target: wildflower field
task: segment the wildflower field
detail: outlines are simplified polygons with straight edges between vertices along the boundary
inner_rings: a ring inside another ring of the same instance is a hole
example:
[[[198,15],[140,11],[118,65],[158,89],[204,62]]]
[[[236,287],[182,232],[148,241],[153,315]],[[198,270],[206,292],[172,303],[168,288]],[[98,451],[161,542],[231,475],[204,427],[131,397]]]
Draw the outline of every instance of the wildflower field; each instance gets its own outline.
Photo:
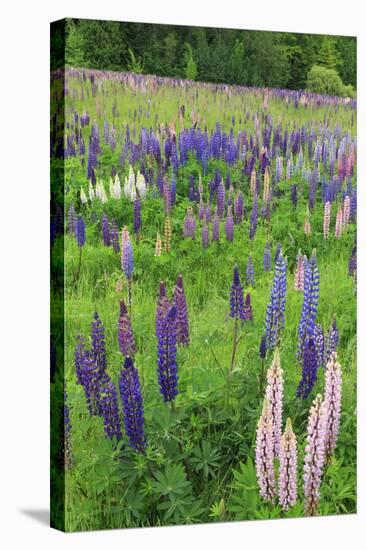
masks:
[[[356,101],[295,91],[209,84],[151,76],[68,68],[51,74],[51,268],[52,272],[51,385],[53,442],[51,449],[52,525],[69,531],[356,513]]]

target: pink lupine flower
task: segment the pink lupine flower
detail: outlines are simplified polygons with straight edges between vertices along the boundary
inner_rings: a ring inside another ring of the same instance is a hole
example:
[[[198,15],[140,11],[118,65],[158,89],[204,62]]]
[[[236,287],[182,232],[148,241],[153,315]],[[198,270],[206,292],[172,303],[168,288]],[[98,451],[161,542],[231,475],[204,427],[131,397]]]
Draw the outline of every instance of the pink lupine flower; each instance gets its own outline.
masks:
[[[347,227],[349,223],[350,213],[350,197],[347,195],[344,200],[343,209],[343,227],[345,228]]]
[[[268,402],[265,398],[262,413],[257,424],[256,441],[255,461],[256,467],[257,480],[261,497],[266,501],[270,502],[274,500],[276,493],[276,486],[273,462],[274,458],[273,423],[270,407]]]
[[[297,265],[294,280],[294,289],[297,291],[304,291],[304,260],[300,250],[299,251],[297,258]]]
[[[286,424],[285,431],[281,437],[281,442],[279,460],[280,460],[279,473],[279,503],[284,511],[288,511],[288,509],[296,504],[297,496],[297,445],[296,436],[293,431],[290,417],[288,418]]]
[[[340,238],[342,230],[343,223],[343,219],[342,208],[340,205],[337,212],[336,223],[335,232],[335,236],[336,238]]]
[[[325,447],[326,461],[329,463],[336,446],[339,431],[341,411],[342,381],[342,375],[341,366],[337,360],[337,353],[333,352],[326,366],[325,379],[325,385],[324,400],[326,404],[328,416],[327,419],[327,427]]]
[[[327,430],[327,406],[319,393],[314,400],[311,408],[309,414],[307,429],[307,435],[305,451],[303,481],[304,479],[305,513],[308,515],[316,515],[318,506],[320,499],[320,489],[325,459],[325,446]]]
[[[280,359],[279,348],[276,347],[272,363],[267,372],[267,387],[265,396],[269,406],[272,418],[273,428],[274,452],[275,456],[278,457],[280,453],[281,442],[282,424],[283,396],[283,371],[280,364]]]
[[[323,233],[324,239],[327,239],[329,236],[330,221],[331,213],[331,204],[329,201],[325,203],[324,208],[323,227]]]

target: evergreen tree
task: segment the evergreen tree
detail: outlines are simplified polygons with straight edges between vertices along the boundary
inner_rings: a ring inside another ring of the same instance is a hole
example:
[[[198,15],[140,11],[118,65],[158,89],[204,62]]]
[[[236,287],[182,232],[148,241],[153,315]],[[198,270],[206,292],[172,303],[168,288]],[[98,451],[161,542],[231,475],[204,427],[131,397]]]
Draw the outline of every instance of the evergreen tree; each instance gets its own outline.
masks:
[[[193,54],[191,46],[187,43],[186,44],[186,48],[185,61],[186,65],[185,70],[185,77],[190,80],[195,80],[197,76],[197,66],[195,61],[193,57]]]
[[[317,56],[317,64],[326,68],[331,69],[337,70],[338,66],[340,65],[340,61],[339,56],[337,52],[334,38],[326,36],[323,40],[320,50]]]

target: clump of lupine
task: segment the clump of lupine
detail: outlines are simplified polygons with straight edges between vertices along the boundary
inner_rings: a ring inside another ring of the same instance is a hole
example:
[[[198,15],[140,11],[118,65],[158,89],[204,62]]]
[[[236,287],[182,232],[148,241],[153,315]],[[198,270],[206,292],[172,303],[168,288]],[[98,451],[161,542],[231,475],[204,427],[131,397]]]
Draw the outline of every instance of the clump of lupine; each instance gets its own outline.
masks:
[[[184,222],[184,228],[183,233],[185,237],[189,237],[193,239],[194,239],[195,233],[195,227],[196,225],[192,207],[188,207]]]
[[[276,262],[273,283],[271,290],[270,298],[266,312],[266,341],[268,349],[273,350],[276,345],[278,345],[284,327],[286,295],[286,283],[287,279],[286,274],[287,263],[281,252]]]

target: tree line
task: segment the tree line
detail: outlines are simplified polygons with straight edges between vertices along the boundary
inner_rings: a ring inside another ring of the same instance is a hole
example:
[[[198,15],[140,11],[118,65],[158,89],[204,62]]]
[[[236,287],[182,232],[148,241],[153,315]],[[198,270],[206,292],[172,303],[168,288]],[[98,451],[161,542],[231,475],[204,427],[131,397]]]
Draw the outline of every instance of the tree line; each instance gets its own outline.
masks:
[[[221,83],[299,89],[311,87],[316,91],[341,95],[351,95],[356,87],[356,38],[354,37],[213,28],[141,23],[72,19],[54,25],[51,37],[51,68],[65,63],[70,66],[119,71],[130,70],[141,73]],[[331,89],[326,89],[329,82]]]

